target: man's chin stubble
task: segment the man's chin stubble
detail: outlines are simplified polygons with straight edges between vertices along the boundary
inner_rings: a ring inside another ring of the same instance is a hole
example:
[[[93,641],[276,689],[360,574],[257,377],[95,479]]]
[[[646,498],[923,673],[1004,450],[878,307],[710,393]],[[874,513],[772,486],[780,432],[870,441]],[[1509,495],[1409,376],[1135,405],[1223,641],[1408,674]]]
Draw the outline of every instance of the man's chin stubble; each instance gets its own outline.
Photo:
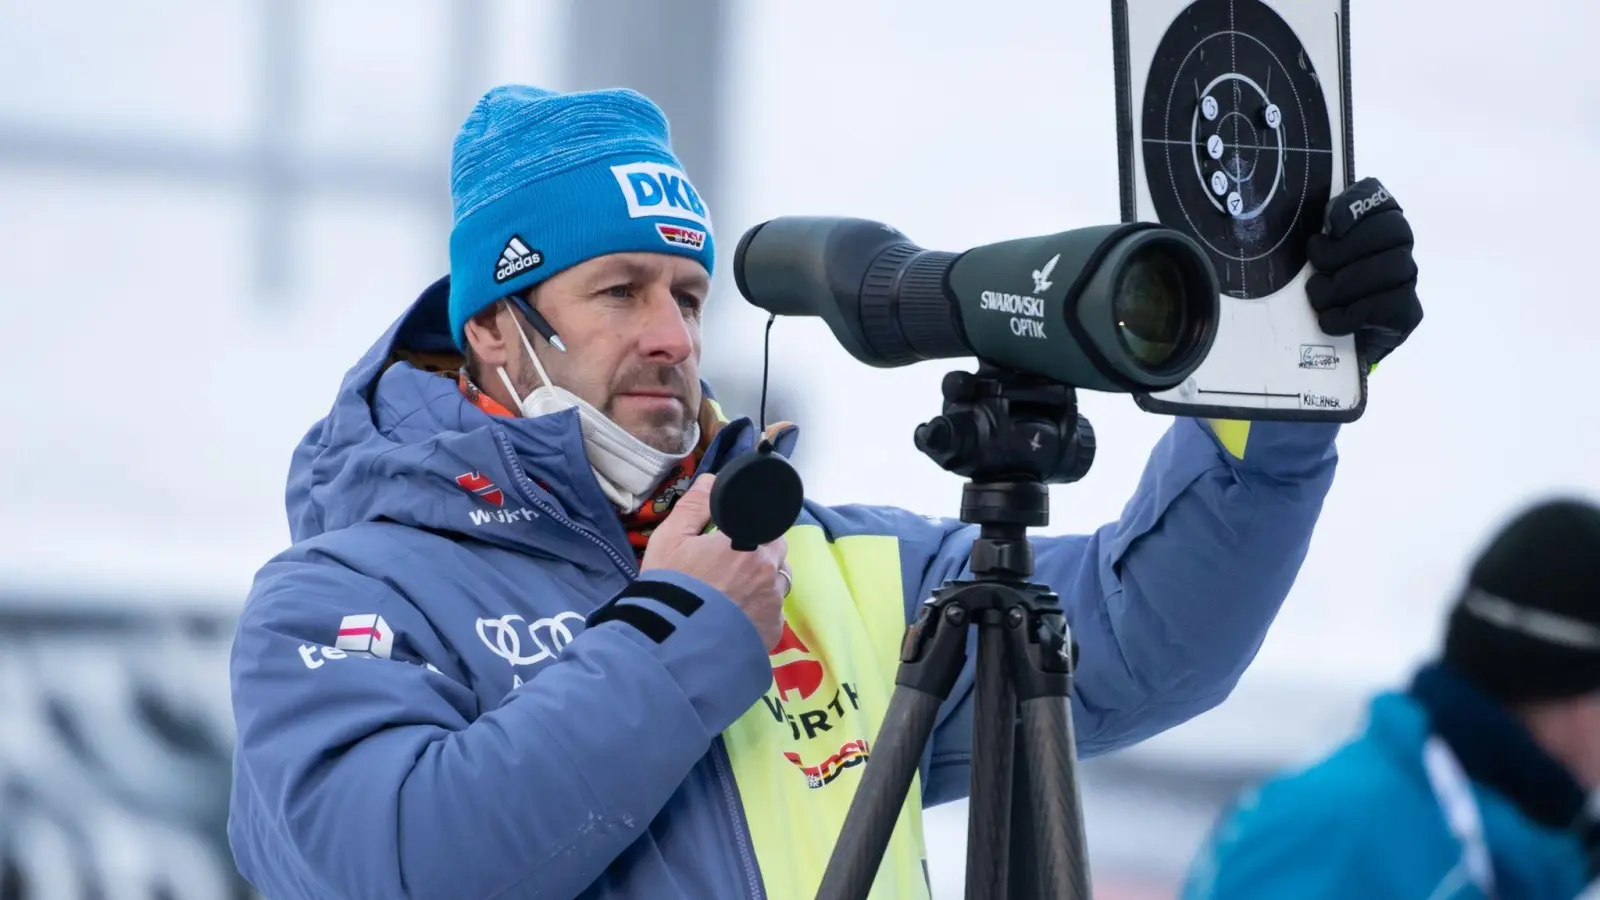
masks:
[[[681,414],[664,414],[652,415],[648,420],[624,425],[625,429],[637,439],[660,452],[673,455],[683,452],[683,445],[688,423]]]
[[[655,427],[630,431],[637,439],[656,450],[669,455],[677,455],[683,451],[684,429],[675,427]]]

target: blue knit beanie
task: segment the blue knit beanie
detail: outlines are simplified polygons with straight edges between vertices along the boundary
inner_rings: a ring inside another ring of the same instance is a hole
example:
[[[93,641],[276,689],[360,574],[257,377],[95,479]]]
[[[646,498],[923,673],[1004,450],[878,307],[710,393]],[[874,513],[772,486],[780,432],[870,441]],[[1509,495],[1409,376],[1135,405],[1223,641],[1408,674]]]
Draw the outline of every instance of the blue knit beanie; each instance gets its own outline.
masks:
[[[712,272],[714,247],[709,212],[669,147],[669,126],[662,111],[647,98],[631,90],[605,90],[562,94],[530,86],[504,85],[490,89],[476,105],[456,137],[453,148],[451,185],[454,219],[450,240],[450,325],[456,345],[465,350],[464,323],[502,297],[524,291],[571,266],[602,255],[621,252],[659,252],[689,257]]]

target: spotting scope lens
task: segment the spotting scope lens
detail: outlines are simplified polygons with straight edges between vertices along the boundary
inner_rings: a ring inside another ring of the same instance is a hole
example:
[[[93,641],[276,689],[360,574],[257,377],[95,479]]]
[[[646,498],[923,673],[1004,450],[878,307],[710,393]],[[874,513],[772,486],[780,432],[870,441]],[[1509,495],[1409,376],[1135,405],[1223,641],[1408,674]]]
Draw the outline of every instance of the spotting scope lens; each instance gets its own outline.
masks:
[[[1119,341],[1139,362],[1153,370],[1159,371],[1169,366],[1181,348],[1181,341],[1190,336],[1191,324],[1200,318],[1192,308],[1196,301],[1179,257],[1160,242],[1151,242],[1140,247],[1129,257],[1114,295],[1113,308]]]
[[[1215,272],[1201,247],[1183,233],[1147,222],[1104,225],[983,245],[959,253],[924,249],[887,224],[852,218],[782,217],[757,225],[742,237],[735,252],[734,273],[739,292],[754,305],[773,314],[821,317],[847,352],[866,364],[891,368],[937,358],[975,357],[994,366],[1093,391],[1154,393],[1176,387],[1203,363],[1214,341],[1220,314],[1220,290]]]

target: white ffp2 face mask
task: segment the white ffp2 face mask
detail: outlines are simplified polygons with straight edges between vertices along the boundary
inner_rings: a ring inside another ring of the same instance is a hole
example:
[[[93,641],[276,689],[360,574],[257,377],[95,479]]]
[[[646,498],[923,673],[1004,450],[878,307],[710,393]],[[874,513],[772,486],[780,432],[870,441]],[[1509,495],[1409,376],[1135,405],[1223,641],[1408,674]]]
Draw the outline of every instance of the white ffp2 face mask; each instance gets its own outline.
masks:
[[[661,452],[637,439],[590,404],[565,389],[552,385],[523,328],[518,322],[518,334],[541,382],[530,394],[521,398],[503,366],[496,369],[511,396],[517,399],[519,410],[524,417],[534,417],[572,408],[577,408],[587,456],[603,493],[624,513],[632,513],[649,499],[668,471],[698,444],[700,434],[698,421],[692,418],[684,435],[684,451],[675,455]]]

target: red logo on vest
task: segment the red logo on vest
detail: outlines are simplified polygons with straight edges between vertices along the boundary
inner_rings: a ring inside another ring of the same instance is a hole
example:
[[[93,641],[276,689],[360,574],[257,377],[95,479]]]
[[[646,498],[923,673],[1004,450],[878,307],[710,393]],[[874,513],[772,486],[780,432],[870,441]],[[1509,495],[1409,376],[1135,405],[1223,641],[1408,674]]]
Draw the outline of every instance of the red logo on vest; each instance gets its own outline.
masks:
[[[788,701],[790,691],[797,693],[800,700],[808,699],[818,690],[824,678],[824,669],[821,663],[810,655],[809,649],[799,638],[788,623],[784,622],[779,643],[768,653],[773,661],[773,681],[781,700]],[[779,662],[781,656],[787,661]]]

